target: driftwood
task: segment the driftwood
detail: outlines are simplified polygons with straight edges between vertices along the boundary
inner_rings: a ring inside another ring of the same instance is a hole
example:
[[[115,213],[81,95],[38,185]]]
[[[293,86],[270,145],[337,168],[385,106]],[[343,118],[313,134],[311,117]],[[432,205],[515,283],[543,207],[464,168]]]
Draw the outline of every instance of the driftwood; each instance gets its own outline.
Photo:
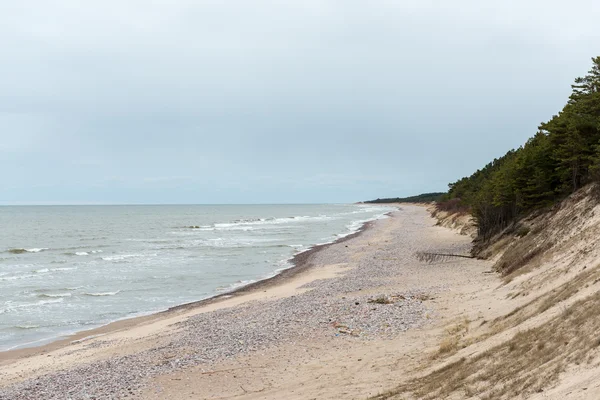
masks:
[[[468,258],[472,259],[476,257],[473,256],[447,253],[441,253],[421,252],[417,252],[415,255],[418,260],[424,262],[430,263],[438,261],[447,261],[448,259],[457,257],[460,258]]]

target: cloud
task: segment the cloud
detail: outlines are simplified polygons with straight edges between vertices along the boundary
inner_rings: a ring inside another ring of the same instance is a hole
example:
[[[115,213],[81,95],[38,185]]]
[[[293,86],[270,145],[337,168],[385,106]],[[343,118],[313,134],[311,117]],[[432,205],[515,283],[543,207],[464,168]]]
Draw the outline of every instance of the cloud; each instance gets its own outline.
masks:
[[[0,189],[0,201],[35,201],[39,200],[173,202],[271,201],[275,197],[281,201],[351,201],[369,198],[445,189],[445,184],[475,170],[490,159],[520,144],[565,103],[573,78],[589,69],[589,58],[598,54],[600,37],[596,22],[600,4],[590,0],[567,3],[555,1],[394,1],[390,0],[220,1],[40,1],[27,0],[0,4],[0,38],[4,62],[0,75],[0,177],[6,185]],[[103,182],[106,176],[122,177],[123,182]],[[37,183],[48,184],[56,189],[35,190]],[[169,183],[169,198],[159,190]]]

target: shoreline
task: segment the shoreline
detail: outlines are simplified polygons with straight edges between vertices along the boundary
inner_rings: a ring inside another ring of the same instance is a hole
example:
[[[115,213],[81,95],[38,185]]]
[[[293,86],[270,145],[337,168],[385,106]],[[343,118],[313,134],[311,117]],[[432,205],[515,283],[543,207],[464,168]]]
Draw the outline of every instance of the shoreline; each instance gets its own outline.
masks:
[[[4,400],[65,399],[187,400],[192,398],[216,400],[347,399],[449,398],[464,399],[479,395],[508,400],[520,393],[531,399],[551,398],[596,399],[600,390],[600,366],[583,362],[556,375],[556,365],[572,365],[574,355],[593,353],[597,324],[589,319],[598,300],[596,285],[600,269],[589,266],[600,253],[594,250],[595,225],[589,226],[577,246],[582,251],[565,254],[564,247],[588,220],[581,220],[563,233],[564,221],[581,214],[582,207],[563,208],[556,214],[543,216],[533,223],[547,223],[545,229],[525,238],[515,237],[504,253],[525,241],[536,242],[548,232],[557,232],[564,241],[552,249],[547,260],[526,273],[507,282],[493,272],[497,260],[455,258],[426,262],[416,256],[423,251],[461,253],[473,247],[470,237],[440,224],[420,205],[402,205],[391,217],[371,222],[355,235],[319,247],[295,260],[300,269],[287,274],[287,279],[273,279],[236,292],[235,296],[190,304],[132,322],[124,328],[85,337],[82,341],[0,363],[0,398]],[[550,360],[530,355],[551,348]],[[587,201],[584,205],[595,210],[598,202]],[[563,355],[553,352],[556,347],[567,350]],[[539,342],[553,344],[540,348]],[[497,375],[497,370],[510,372]]]
[[[169,309],[156,313],[156,314],[187,310],[210,305],[226,299],[230,299],[267,288],[279,285],[286,281],[310,270],[315,265],[311,265],[309,261],[312,256],[334,245],[339,244],[357,237],[373,226],[378,219],[364,222],[359,229],[355,232],[329,243],[319,244],[312,247],[293,256],[289,261],[292,265],[273,276],[253,282],[228,292],[223,293],[204,299],[171,307]],[[389,218],[391,212],[384,214]]]
[[[435,247],[459,251],[470,245],[470,239],[438,226],[423,207],[408,205],[392,212],[392,217],[365,223],[358,232],[295,256],[295,266],[274,277],[214,298],[182,305],[148,316],[122,321],[45,346],[0,354],[0,397],[7,400],[63,399],[67,393],[71,399],[104,398],[123,398],[144,400],[204,398],[209,399],[274,399],[339,398],[342,389],[350,398],[366,398],[397,384],[397,365],[415,366],[416,360],[429,357],[431,346],[437,346],[440,326],[456,316],[460,303],[452,300],[471,291],[482,279],[490,281],[496,278],[482,272],[490,267],[478,260],[455,260],[426,267],[414,257],[416,252]]]
[[[27,344],[17,345],[16,348],[0,351],[0,367],[13,360],[45,353],[66,347],[72,344],[77,344],[115,332],[131,328],[182,312],[195,310],[204,307],[277,286],[281,285],[294,278],[309,271],[313,266],[309,263],[312,256],[332,246],[352,239],[357,237],[372,227],[375,222],[383,219],[390,218],[393,211],[384,213],[384,217],[366,221],[354,232],[328,243],[318,244],[294,255],[288,262],[292,265],[273,275],[223,293],[216,294],[207,298],[177,305],[161,310],[149,312],[145,315],[126,317],[89,329],[80,330],[70,334],[60,335],[54,338],[42,339],[37,342],[47,342],[39,345],[27,346]]]

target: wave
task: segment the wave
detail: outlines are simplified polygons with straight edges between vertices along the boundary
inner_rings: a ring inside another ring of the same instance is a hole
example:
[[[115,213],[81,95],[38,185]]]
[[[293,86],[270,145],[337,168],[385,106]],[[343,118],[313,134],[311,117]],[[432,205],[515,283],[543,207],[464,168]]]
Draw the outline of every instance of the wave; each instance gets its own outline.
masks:
[[[216,224],[215,227],[202,229],[203,230],[232,231],[253,231],[259,228],[256,227],[244,225],[226,224]]]
[[[24,275],[20,275],[6,276],[0,277],[0,281],[10,281],[14,280],[25,279],[35,277],[38,275],[30,274],[26,274]]]
[[[272,238],[260,238],[247,236],[242,238],[222,237],[207,239],[188,240],[169,246],[154,247],[155,250],[187,250],[201,248],[209,248],[214,250],[223,249],[238,249],[255,247],[260,248],[290,247],[288,244],[280,243],[282,239]],[[202,255],[195,255],[195,257],[202,257]],[[112,258],[107,261],[114,261]]]
[[[287,244],[277,243],[273,243],[279,241],[282,239],[268,238],[253,238],[249,237],[241,238],[223,238],[219,237],[200,242],[199,245],[209,247],[230,249],[239,248],[258,247],[262,248],[269,247],[267,248],[280,247],[287,247]]]
[[[108,296],[112,296],[116,295],[122,291],[120,290],[118,290],[114,292],[87,292],[83,293],[84,295],[96,297]]]
[[[0,308],[0,315],[18,309],[30,308],[37,307],[49,304],[54,304],[63,302],[65,298],[55,298],[57,299],[41,300],[34,303],[16,304],[14,305],[10,304],[3,308]]]
[[[54,300],[42,300],[29,306],[38,306],[47,304],[51,304],[60,303],[64,301],[64,299],[62,298],[58,298]]]
[[[231,222],[236,223],[249,223],[262,222],[272,220],[275,218],[249,218],[247,219],[238,219]]]
[[[191,228],[193,232],[187,232],[183,234],[193,235],[195,231],[252,231],[257,230],[262,228],[257,226],[242,225],[238,225],[234,223],[229,224],[229,223],[219,223],[209,226],[191,226],[185,228]],[[172,232],[176,234],[180,234],[184,232]]]
[[[42,267],[44,268],[39,268],[32,271],[28,271],[24,273],[14,275],[10,275],[6,272],[0,274],[0,281],[11,281],[31,278],[35,278],[52,272],[58,272],[74,270],[79,269],[76,267],[60,267],[52,268]]]
[[[48,293],[42,293],[37,295],[37,296],[43,298],[59,298],[70,297],[73,295],[70,293],[58,293],[54,294]]]
[[[284,224],[293,222],[318,221],[322,221],[334,219],[334,216],[320,215],[318,216],[295,216],[289,217],[271,218],[249,219],[244,219],[236,220],[230,223],[220,223],[214,224],[214,228],[229,228],[238,226],[253,225],[273,225]]]
[[[158,255],[156,254],[124,254],[122,255],[116,255],[112,256],[102,257],[102,260],[107,261],[119,261],[124,260],[129,258],[150,257],[154,257]]]
[[[353,234],[359,231],[366,223],[378,220],[388,218],[387,213],[383,213],[375,216],[371,218],[353,221],[346,226],[349,232],[342,233],[335,235],[339,238],[343,238]]]
[[[33,253],[37,253],[42,251],[49,250],[49,248],[33,248],[29,249],[21,248],[12,248],[5,251],[8,253],[14,254]]]
[[[35,253],[47,250],[49,250],[49,248],[33,248],[31,249],[24,249],[28,252]]]
[[[264,249],[267,248],[292,248],[298,250],[302,250],[307,248],[308,244],[291,244],[285,243],[285,237],[278,237],[273,234],[269,236],[255,235],[251,235],[239,237],[228,237],[226,236],[207,239],[192,239],[185,240],[166,246],[155,247],[154,250],[188,250],[198,248],[210,248],[216,250],[222,249],[225,250],[233,249],[256,248]],[[371,219],[354,222],[346,226],[347,231],[333,236],[333,239],[323,238],[324,242],[316,244],[325,244],[333,242],[338,238],[344,237],[354,233],[360,229],[365,222],[371,221]],[[102,260],[112,261],[127,258],[127,256],[116,256],[112,257],[106,257]]]
[[[337,214],[335,215],[346,215],[361,214],[368,213],[379,212],[385,209],[388,211],[391,211],[395,209],[395,207],[378,206],[358,205],[359,209],[358,210],[354,210],[350,212],[346,212]]]
[[[89,251],[84,251],[66,252],[62,254],[73,256],[87,256],[91,254],[96,254],[101,253],[104,251],[102,250],[90,250],[92,251],[87,250]]]
[[[36,329],[40,327],[40,325],[35,325],[31,324],[33,325],[15,325],[14,328],[18,329],[27,330],[32,329]]]
[[[43,268],[35,270],[34,271],[35,273],[42,274],[50,272],[57,272],[64,271],[75,270],[78,268],[76,267],[58,267],[54,268]]]
[[[221,293],[225,293],[233,291],[240,288],[251,284],[257,282],[256,280],[240,280],[232,284],[225,286],[221,286],[216,288],[215,291]]]
[[[302,216],[259,218],[238,219],[227,223],[215,223],[211,225],[194,225],[186,226],[183,228],[203,231],[226,230],[237,230],[250,231],[258,229],[264,229],[270,225],[277,225],[301,222],[326,221],[327,220],[335,219],[335,216],[325,215],[321,215],[317,216]]]
[[[41,297],[44,295],[46,295],[46,291],[52,291],[61,293],[65,291],[72,291],[80,289],[81,289],[85,286],[78,286],[76,287],[69,287],[49,288],[41,288],[35,289],[32,291],[39,294],[37,295]],[[70,297],[70,295],[68,296],[63,296],[66,297]],[[52,296],[48,296],[46,297],[50,297]],[[59,297],[61,296],[57,296],[55,297]]]
[[[42,269],[38,269],[33,272],[40,273],[46,273],[50,271],[48,268],[40,268]]]

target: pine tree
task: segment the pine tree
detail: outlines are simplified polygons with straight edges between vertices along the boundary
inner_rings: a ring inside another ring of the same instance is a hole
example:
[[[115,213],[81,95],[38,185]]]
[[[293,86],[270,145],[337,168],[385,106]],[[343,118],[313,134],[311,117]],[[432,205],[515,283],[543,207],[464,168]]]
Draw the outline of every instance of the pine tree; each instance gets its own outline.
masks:
[[[486,238],[513,222],[520,216],[536,208],[548,206],[593,180],[600,181],[600,56],[592,59],[592,67],[585,76],[577,78],[572,86],[572,93],[564,108],[547,122],[541,124],[538,132],[519,149],[509,151],[502,157],[493,161],[471,175],[449,185],[449,191],[446,198],[458,200],[466,206],[470,206],[477,222],[480,238]]]

